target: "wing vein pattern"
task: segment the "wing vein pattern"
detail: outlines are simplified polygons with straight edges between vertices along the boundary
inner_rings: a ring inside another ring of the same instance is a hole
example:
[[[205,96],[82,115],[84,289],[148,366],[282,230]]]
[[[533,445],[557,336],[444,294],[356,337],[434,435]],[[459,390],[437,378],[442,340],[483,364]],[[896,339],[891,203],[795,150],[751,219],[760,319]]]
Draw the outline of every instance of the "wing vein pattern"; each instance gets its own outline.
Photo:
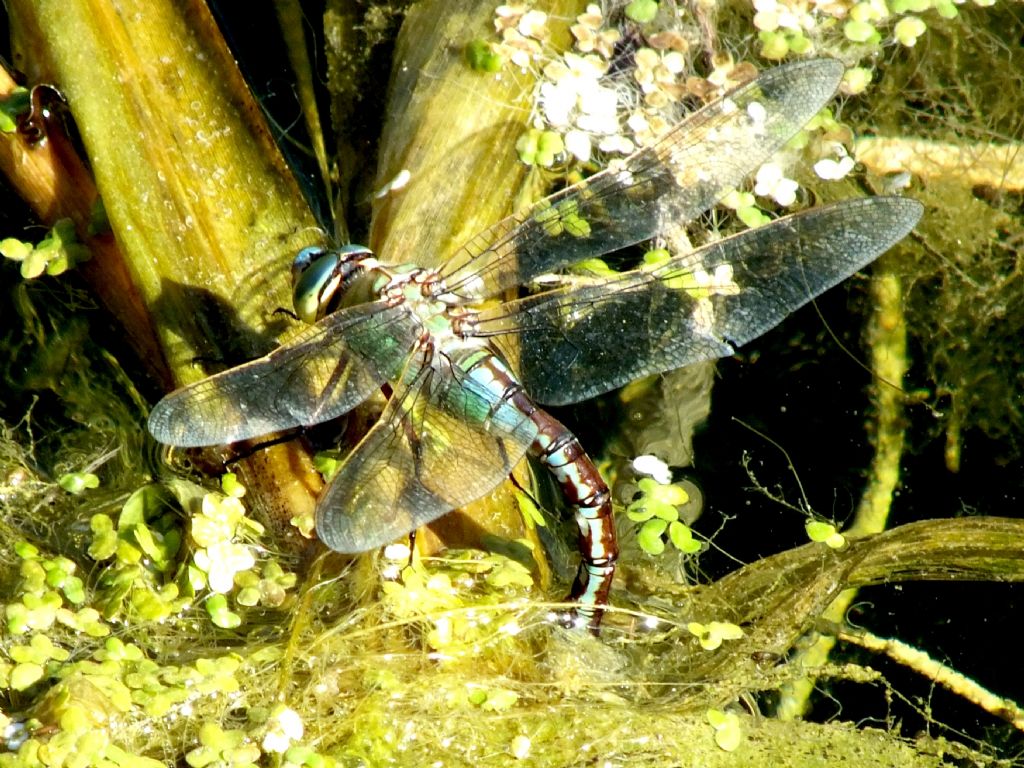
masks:
[[[172,393],[159,402],[151,412],[147,427],[158,441],[181,448],[225,444],[324,421],[340,416],[371,395],[382,383],[398,374],[421,332],[419,323],[405,305],[393,306],[382,300],[339,311],[303,330],[294,340],[261,358],[230,369]]]
[[[788,64],[768,71],[683,120],[658,141],[620,163],[550,197],[480,233],[455,253],[440,272],[448,291],[468,299],[488,297],[504,289],[530,281],[537,276],[650,238],[667,226],[679,226],[704,211],[769,158],[824,106],[837,89],[845,69],[837,60],[823,59]]]
[[[428,352],[425,362],[422,351],[413,357],[380,418],[345,461],[317,507],[317,534],[332,549],[342,552],[359,552],[380,546],[488,493],[505,477],[529,449],[538,431],[530,417],[501,398],[501,393],[488,386],[487,378],[467,374],[458,355]]]
[[[584,285],[551,291],[486,310],[480,313],[474,334],[489,337],[492,345],[507,359],[520,359],[520,380],[530,397],[540,403],[556,405],[579,401],[618,387],[640,377],[731,354],[737,347],[763,334],[799,307],[857,271],[910,232],[920,216],[922,206],[915,200],[896,197],[876,197],[847,201],[802,212],[727,238],[673,259],[653,269],[640,269]]]

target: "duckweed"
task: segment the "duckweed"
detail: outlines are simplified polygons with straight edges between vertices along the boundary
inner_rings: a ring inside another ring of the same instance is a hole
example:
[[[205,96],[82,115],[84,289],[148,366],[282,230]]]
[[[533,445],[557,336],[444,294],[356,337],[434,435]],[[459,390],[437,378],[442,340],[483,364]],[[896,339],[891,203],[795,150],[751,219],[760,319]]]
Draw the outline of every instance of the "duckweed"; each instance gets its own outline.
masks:
[[[689,622],[686,629],[698,639],[703,649],[710,651],[719,648],[725,640],[740,640],[745,635],[741,627],[729,622],[711,621],[707,625],[697,622]]]
[[[562,136],[553,131],[541,131],[534,129],[530,129],[517,140],[516,149],[522,162],[529,165],[538,165],[544,167],[550,167],[560,158],[565,151],[565,144]]]
[[[824,521],[810,519],[805,524],[805,529],[810,540],[816,542],[824,543],[831,548],[838,549],[844,546],[846,542],[845,536],[838,532],[834,524]]]
[[[42,275],[57,276],[92,257],[89,249],[78,240],[72,219],[59,219],[46,236],[37,245],[12,238],[0,239],[0,254],[9,259],[20,263],[21,276],[26,279],[33,279]]]
[[[716,744],[723,750],[729,752],[735,751],[740,745],[743,736],[739,718],[735,713],[725,712],[713,708],[706,711],[707,719],[714,729],[714,736]]]
[[[7,96],[0,100],[0,133],[13,133],[17,128],[17,119],[19,115],[27,114],[30,108],[30,92],[26,87],[18,86],[13,88]]]
[[[493,73],[500,70],[503,62],[501,56],[496,53],[490,43],[480,39],[469,41],[465,48],[465,55],[467,62],[471,68],[483,72]]]
[[[629,519],[640,524],[637,533],[637,541],[642,549],[652,555],[660,555],[665,551],[665,534],[676,549],[685,554],[693,554],[700,551],[703,545],[693,537],[691,529],[680,519],[679,508],[689,502],[689,496],[683,488],[677,485],[660,483],[653,478],[648,477],[638,480],[639,496],[626,508],[626,514]]]
[[[95,474],[87,472],[78,472],[64,474],[59,478],[58,483],[65,491],[74,494],[78,494],[83,492],[88,489],[93,489],[98,488],[100,483],[99,479]]]
[[[625,13],[628,18],[638,23],[645,23],[653,21],[658,11],[658,3],[654,0],[633,0],[626,6]]]

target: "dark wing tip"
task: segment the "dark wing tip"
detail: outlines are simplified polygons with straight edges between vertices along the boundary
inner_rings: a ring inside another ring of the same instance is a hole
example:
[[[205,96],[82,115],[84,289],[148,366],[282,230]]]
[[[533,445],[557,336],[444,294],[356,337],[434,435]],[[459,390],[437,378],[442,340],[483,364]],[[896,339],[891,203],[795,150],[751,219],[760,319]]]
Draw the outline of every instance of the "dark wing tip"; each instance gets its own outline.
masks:
[[[402,535],[411,532],[411,528],[403,530],[403,526],[382,526],[376,529],[360,526],[354,517],[361,517],[337,508],[326,498],[332,494],[329,488],[326,495],[317,505],[316,514],[316,529],[318,538],[330,550],[343,554],[358,554],[373,550],[386,545]]]
[[[843,62],[838,59],[830,57],[820,57],[818,58],[795,62],[791,66],[797,69],[804,68],[823,78],[835,80],[837,85],[845,73],[846,67]]]
[[[877,246],[877,255],[882,253],[905,238],[915,227],[923,216],[924,208],[922,203],[913,198],[897,196],[873,196],[856,201],[871,211],[864,221],[864,226],[871,228]]]
[[[148,431],[154,439],[161,443],[177,447],[192,447],[183,443],[183,431],[176,417],[170,395],[159,401],[152,409],[147,422]]]
[[[231,434],[211,418],[203,419],[201,404],[196,402],[193,387],[184,387],[164,397],[153,407],[147,422],[148,431],[158,442],[178,448],[193,448],[223,445],[253,436],[249,434],[239,435]],[[218,429],[212,429],[213,425],[217,425]]]
[[[754,82],[770,90],[774,84],[785,84],[785,88],[792,88],[793,83],[799,84],[801,93],[807,96],[814,96],[814,100],[827,101],[840,87],[846,68],[839,59],[823,57],[819,58],[791,62],[767,69],[760,73]]]

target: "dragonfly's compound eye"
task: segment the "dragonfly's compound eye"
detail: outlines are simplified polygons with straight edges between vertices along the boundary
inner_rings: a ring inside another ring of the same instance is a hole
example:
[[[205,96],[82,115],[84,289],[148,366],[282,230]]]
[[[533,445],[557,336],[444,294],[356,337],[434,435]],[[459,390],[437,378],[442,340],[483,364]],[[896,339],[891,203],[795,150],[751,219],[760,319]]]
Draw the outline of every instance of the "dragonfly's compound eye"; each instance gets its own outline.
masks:
[[[336,252],[345,263],[356,263],[366,258],[373,256],[373,253],[368,247],[357,244],[347,244],[337,249]]]
[[[318,247],[306,247],[296,255],[292,265],[293,303],[296,314],[305,322],[313,323],[338,308],[342,296],[353,279],[362,269],[361,262],[373,254],[366,246],[347,245],[338,249],[328,250]]]
[[[318,246],[312,246],[301,249],[294,258],[291,269],[292,273],[292,283],[294,285],[299,275],[306,271],[312,263],[325,254],[325,248]]]
[[[338,271],[340,260],[338,253],[320,248],[305,248],[296,256],[292,267],[293,289],[293,306],[298,317],[309,324],[315,322],[326,314],[328,306],[340,286],[342,278]]]

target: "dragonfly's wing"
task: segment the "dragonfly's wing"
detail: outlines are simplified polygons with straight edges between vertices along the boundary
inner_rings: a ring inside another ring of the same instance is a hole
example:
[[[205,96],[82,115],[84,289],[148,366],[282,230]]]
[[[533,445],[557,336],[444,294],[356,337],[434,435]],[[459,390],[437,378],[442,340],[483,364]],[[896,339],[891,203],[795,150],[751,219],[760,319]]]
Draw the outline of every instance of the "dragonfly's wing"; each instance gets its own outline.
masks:
[[[876,197],[843,202],[802,212],[709,245],[649,270],[643,269],[581,287],[553,291],[482,312],[473,335],[495,337],[490,341],[512,361],[519,354],[521,380],[528,394],[542,404],[566,404],[597,395],[644,375],[667,371],[695,362],[724,356],[778,324],[785,316],[858,270],[906,235],[918,221],[923,207],[915,200],[890,197]]]
[[[704,211],[768,159],[822,108],[835,92],[844,73],[843,65],[832,58],[792,63],[772,69],[680,122],[656,143],[580,183],[558,193],[480,233],[453,255],[440,272],[449,291],[465,298],[483,298],[553,270],[648,239],[670,225],[679,226]]]
[[[225,444],[299,426],[315,424],[339,416],[367,398],[384,381],[397,374],[419,336],[420,326],[404,305],[391,306],[381,300],[336,312],[301,332],[298,337],[264,357],[230,369],[173,392],[155,405],[147,424],[152,435],[162,443],[182,447]]]
[[[398,385],[381,418],[345,461],[317,507],[317,534],[329,548],[342,552],[360,552],[380,546],[488,493],[505,477],[528,449],[538,430],[532,420],[478,382],[449,369],[445,360],[440,369],[421,368],[409,385]]]

